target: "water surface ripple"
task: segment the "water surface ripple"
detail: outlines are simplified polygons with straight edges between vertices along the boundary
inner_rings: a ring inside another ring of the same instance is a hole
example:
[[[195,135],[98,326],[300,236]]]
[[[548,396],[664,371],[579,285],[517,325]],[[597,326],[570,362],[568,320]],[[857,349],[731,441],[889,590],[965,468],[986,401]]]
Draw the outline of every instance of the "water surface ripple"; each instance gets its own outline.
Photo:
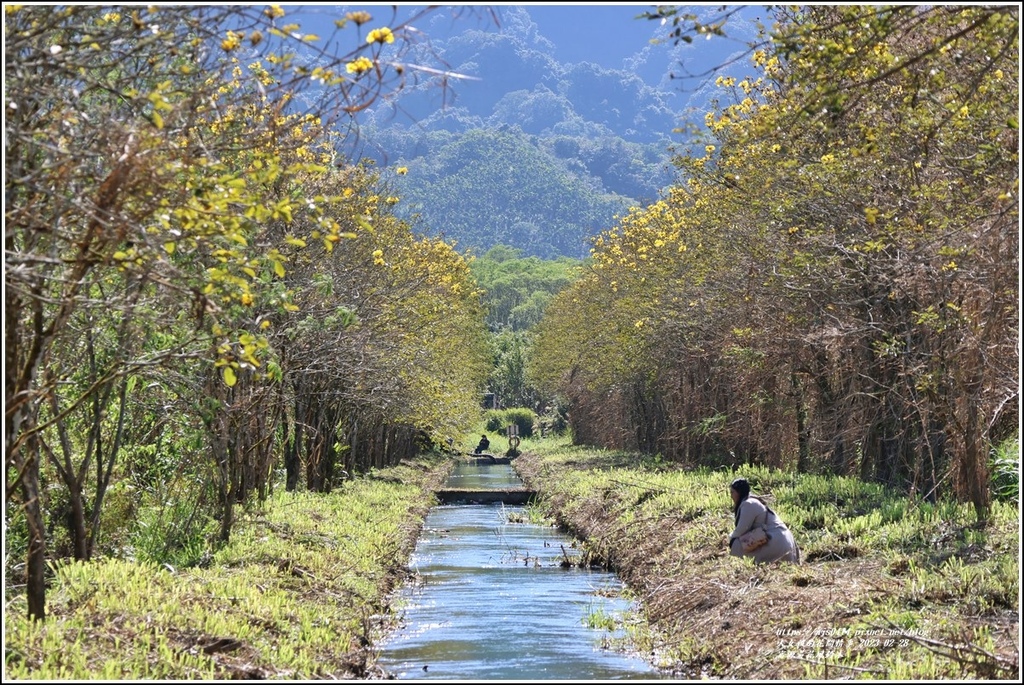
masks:
[[[570,540],[553,528],[537,524],[510,522],[523,517],[525,506],[454,504],[432,507],[409,564],[419,578],[401,593],[405,625],[381,645],[380,665],[397,679],[598,680],[633,679],[659,679],[663,677],[642,659],[608,647],[611,639],[623,636],[622,630],[588,627],[587,617],[614,617],[619,626],[630,603],[618,595],[623,586],[615,575],[604,571],[561,567],[563,550],[571,556],[578,552],[570,547]],[[510,465],[459,465],[445,486],[454,489],[523,487]]]

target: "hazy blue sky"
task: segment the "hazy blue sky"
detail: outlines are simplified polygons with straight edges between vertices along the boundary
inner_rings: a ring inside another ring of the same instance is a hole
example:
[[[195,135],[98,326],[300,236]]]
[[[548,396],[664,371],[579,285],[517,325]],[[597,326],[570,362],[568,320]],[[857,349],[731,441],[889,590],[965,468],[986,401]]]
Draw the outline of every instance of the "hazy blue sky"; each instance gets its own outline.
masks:
[[[552,41],[556,46],[555,57],[564,62],[592,61],[608,68],[621,68],[624,59],[642,50],[648,43],[658,26],[656,21],[635,19],[637,15],[654,7],[650,4],[622,5],[556,5],[519,3],[527,8],[540,33]]]

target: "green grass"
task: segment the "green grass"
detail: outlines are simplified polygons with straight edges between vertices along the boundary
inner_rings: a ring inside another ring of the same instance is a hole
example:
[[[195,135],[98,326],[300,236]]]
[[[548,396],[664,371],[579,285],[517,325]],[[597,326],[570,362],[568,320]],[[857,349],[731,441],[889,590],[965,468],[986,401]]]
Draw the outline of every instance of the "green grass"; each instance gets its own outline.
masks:
[[[601,630],[611,632],[617,631],[621,620],[612,612],[608,611],[602,607],[590,607],[582,620],[583,625],[592,630]]]
[[[430,485],[448,470],[444,461],[390,468],[353,481],[331,494],[276,492],[262,509],[241,513],[230,544],[216,552],[207,568],[176,570],[169,565],[113,559],[55,564],[46,622],[28,622],[24,596],[8,595],[5,611],[5,676],[18,680],[287,678],[312,679],[365,676],[373,661],[368,647],[389,618],[388,602],[432,496]]]
[[[525,441],[516,467],[541,497],[540,505],[569,532],[585,540],[584,549],[617,570],[644,600],[650,646],[678,675],[754,678],[769,677],[1003,678],[1020,667],[1012,665],[1019,604],[1019,507],[1013,500],[995,500],[989,525],[978,527],[973,506],[949,501],[928,503],[859,479],[778,471],[746,466],[740,472],[707,469],[683,470],[648,456],[573,446],[564,438]],[[790,527],[802,551],[804,564],[761,567],[726,554],[726,540],[733,527],[728,485],[739,474],[751,481],[754,492],[771,495],[771,506]],[[783,659],[771,651],[779,642],[771,631],[781,628],[813,629],[894,630],[892,620],[902,629],[918,631],[903,646],[860,644],[845,639],[842,658]],[[745,642],[762,655],[756,664],[732,650]],[[756,625],[740,627],[731,615],[743,615]]]
[[[1012,661],[1019,616],[1019,509],[1015,501],[996,500],[989,525],[978,528],[970,505],[922,502],[856,479],[787,473],[752,467],[742,470],[757,492],[772,494],[773,507],[790,526],[803,552],[805,564],[762,567],[724,555],[725,539],[733,526],[727,491],[733,471],[681,470],[654,457],[574,447],[565,439],[525,439],[516,465],[543,499],[526,510],[525,521],[556,521],[583,541],[579,559],[616,568],[640,604],[639,615],[620,618],[591,610],[583,620],[597,628],[622,620],[638,648],[681,677],[951,679],[1012,678],[1019,669]],[[264,507],[241,512],[230,544],[212,554],[203,568],[114,559],[55,564],[48,596],[48,621],[30,623],[18,588],[8,588],[5,610],[5,675],[15,680],[288,678],[364,677],[373,672],[372,644],[389,623],[391,595],[430,501],[430,487],[439,483],[449,464],[436,460],[374,472],[329,495],[276,492]],[[840,655],[806,661],[779,657],[776,630],[906,630],[906,644],[890,647],[844,639]],[[752,644],[754,658],[737,650]]]

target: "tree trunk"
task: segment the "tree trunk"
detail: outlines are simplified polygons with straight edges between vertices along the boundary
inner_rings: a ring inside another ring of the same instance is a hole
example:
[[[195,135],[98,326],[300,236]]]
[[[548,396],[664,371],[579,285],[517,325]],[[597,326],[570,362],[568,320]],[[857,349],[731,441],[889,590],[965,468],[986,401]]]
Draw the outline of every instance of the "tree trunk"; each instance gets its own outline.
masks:
[[[71,500],[71,520],[68,527],[72,534],[74,558],[79,561],[85,561],[90,558],[89,539],[85,521],[86,517],[83,492],[78,482],[73,480],[68,484],[68,493]]]
[[[233,513],[235,489],[232,483],[232,473],[231,462],[232,456],[228,447],[224,445],[222,440],[217,439],[217,448],[220,453],[217,458],[220,474],[220,491],[219,496],[221,508],[221,523],[219,535],[219,540],[225,544],[229,542],[233,521]]]
[[[114,468],[117,456],[124,437],[124,428],[127,402],[126,404],[128,376],[122,376],[118,398],[119,405],[117,425],[113,441],[108,449],[109,455],[105,464],[101,452],[97,454],[96,486],[92,511],[92,518],[89,533],[88,548],[88,554],[90,558],[98,540],[101,526],[101,510]]]
[[[791,375],[792,384],[795,398],[798,448],[797,473],[808,473],[810,468],[811,454],[811,437],[808,425],[808,415],[806,401],[802,382],[798,374],[794,371]]]
[[[60,415],[60,406],[55,392],[50,399],[51,407],[55,417],[55,422],[63,459],[58,458],[47,442],[39,438],[37,443],[46,454],[67,489],[71,510],[65,521],[72,544],[75,560],[85,560],[89,558],[83,494],[83,484],[74,468],[72,446],[64,419]],[[92,447],[92,435],[86,453],[91,455]],[[88,463],[88,456],[83,463],[83,469]]]
[[[979,409],[980,401],[981,376],[978,355],[972,354],[970,359],[966,359],[964,368],[969,370],[962,401],[964,405],[963,429],[964,435],[963,454],[961,464],[961,472],[964,490],[975,508],[976,518],[979,523],[988,522],[991,502],[987,461],[987,453],[984,437],[984,423]]]
[[[298,404],[298,400],[296,400],[295,418],[285,425],[286,434],[285,451],[284,457],[286,474],[286,491],[293,492],[297,489],[301,475],[301,465],[299,455],[303,438],[302,423],[300,419],[301,415]]]
[[[21,486],[24,499],[25,514],[28,526],[27,583],[26,592],[29,617],[40,621],[45,620],[45,597],[46,591],[45,576],[46,558],[45,523],[40,499],[39,476],[39,453],[37,437],[33,436],[27,443],[29,455],[25,460],[22,471]]]

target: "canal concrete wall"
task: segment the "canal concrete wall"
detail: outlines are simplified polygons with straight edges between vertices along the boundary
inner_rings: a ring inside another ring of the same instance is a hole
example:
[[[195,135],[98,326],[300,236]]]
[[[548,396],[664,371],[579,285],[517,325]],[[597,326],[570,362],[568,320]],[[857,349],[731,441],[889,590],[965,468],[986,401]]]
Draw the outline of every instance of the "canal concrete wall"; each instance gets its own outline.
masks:
[[[500,503],[511,505],[525,505],[532,501],[536,495],[536,491],[518,488],[513,489],[448,489],[440,490],[435,493],[440,504],[463,503],[483,504]]]

